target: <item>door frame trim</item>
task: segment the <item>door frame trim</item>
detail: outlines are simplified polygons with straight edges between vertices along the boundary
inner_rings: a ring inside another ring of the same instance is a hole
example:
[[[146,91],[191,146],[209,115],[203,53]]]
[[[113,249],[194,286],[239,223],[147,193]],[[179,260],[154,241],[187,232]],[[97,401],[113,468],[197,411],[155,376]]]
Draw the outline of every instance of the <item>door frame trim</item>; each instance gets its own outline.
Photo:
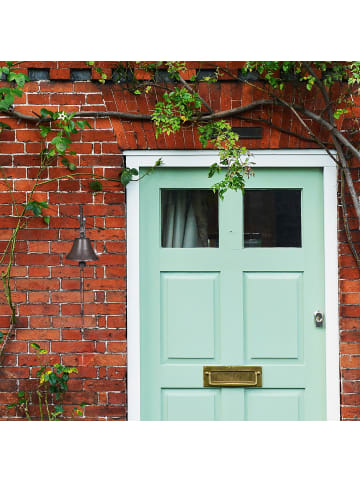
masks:
[[[337,166],[325,150],[315,150],[311,149],[297,150],[251,150],[257,167],[323,167],[324,207],[325,306],[326,350],[326,404],[327,420],[340,420],[339,338],[338,293],[337,207]],[[128,401],[128,419],[133,421],[140,420],[140,298],[139,259],[139,182],[131,182],[126,189],[127,258],[127,345],[128,375],[127,379]],[[126,160],[126,168],[152,167],[160,157],[163,167],[208,167],[219,159],[217,151],[201,150],[127,150],[123,152]]]

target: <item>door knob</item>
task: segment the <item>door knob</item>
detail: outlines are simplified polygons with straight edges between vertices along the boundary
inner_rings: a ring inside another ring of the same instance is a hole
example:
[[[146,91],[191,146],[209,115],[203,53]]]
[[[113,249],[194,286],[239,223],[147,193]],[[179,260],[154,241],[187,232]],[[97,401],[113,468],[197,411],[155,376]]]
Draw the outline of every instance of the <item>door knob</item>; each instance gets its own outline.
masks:
[[[315,313],[314,311],[314,316],[315,326],[318,327],[323,327],[324,317],[323,313],[318,310]]]

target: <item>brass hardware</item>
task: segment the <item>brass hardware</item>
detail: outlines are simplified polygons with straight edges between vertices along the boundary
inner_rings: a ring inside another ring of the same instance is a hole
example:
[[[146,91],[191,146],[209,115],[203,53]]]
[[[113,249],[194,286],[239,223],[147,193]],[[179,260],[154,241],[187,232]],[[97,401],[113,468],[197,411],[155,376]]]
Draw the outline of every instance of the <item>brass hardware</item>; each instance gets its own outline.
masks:
[[[258,366],[203,366],[203,386],[206,387],[262,387],[262,367]]]

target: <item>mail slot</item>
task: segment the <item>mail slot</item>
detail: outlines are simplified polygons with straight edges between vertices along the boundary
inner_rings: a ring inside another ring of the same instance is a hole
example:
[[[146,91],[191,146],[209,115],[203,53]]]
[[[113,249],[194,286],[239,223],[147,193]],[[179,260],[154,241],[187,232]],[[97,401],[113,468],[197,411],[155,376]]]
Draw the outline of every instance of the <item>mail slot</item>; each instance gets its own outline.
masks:
[[[203,366],[203,387],[262,387],[262,367],[258,366]]]

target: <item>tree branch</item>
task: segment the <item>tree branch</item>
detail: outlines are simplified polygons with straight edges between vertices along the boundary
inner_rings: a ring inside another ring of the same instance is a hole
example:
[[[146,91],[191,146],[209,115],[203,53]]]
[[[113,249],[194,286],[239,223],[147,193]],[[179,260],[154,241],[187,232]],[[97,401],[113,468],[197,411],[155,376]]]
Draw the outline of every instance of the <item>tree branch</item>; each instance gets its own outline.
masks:
[[[237,108],[217,112],[209,115],[205,115],[201,116],[201,121],[208,121],[236,116],[245,112],[251,111],[263,106],[270,105],[275,105],[280,103],[276,100],[268,99],[260,99],[262,100],[255,101],[250,104]]]
[[[151,121],[151,115],[145,114],[131,113],[112,111],[80,111],[75,114],[74,117],[108,117],[106,116],[117,117],[126,120],[140,120]],[[11,110],[1,112],[0,114],[5,114],[17,118],[21,120],[40,123],[45,123],[53,120],[49,117],[40,118],[36,115],[32,116],[19,112],[14,109],[9,109]]]
[[[352,239],[351,234],[351,233],[348,222],[348,217],[345,198],[344,181],[344,173],[345,172],[341,171],[341,205],[344,223],[344,226],[347,239],[350,249],[355,260],[358,268],[360,271],[360,258],[358,253],[357,252]]]
[[[314,140],[319,145],[325,149],[327,153],[334,161],[337,165],[340,165],[339,161],[337,160],[329,150],[315,135],[310,128],[296,111],[294,107],[286,102],[281,100],[282,103],[287,106],[296,117],[304,128],[306,129],[309,134]]]
[[[210,113],[213,113],[213,110],[209,104],[196,92],[194,90],[181,76],[179,73],[179,80],[186,89],[191,93],[197,95],[202,103],[207,109]]]
[[[331,124],[334,124],[333,115],[329,95],[324,85],[321,81],[308,62],[303,62],[306,68],[311,75],[315,78],[315,82],[319,89],[324,99],[326,105],[325,110],[328,110],[329,120]]]
[[[324,119],[320,116],[298,105],[292,105],[295,109],[303,113],[307,116],[315,120],[322,125],[327,128],[330,133],[335,135],[337,139],[353,153],[358,160],[360,160],[360,152],[353,146],[351,142],[346,139],[337,128]]]

